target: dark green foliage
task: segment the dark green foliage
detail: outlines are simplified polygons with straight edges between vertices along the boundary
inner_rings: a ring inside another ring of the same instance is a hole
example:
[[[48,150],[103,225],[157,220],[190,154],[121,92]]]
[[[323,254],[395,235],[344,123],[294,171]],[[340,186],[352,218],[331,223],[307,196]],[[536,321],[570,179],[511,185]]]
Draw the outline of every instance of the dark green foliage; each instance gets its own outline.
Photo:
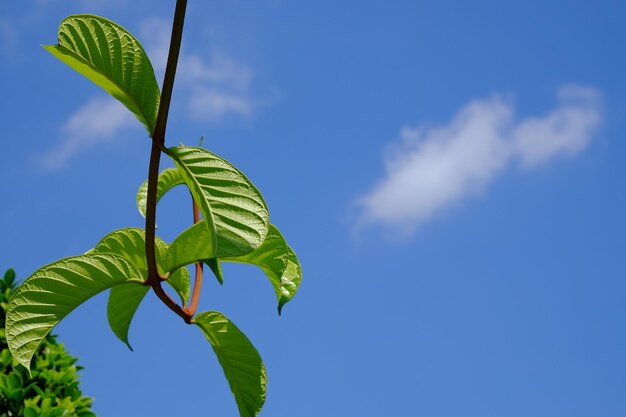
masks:
[[[31,367],[31,377],[25,367],[17,363],[9,350],[5,336],[5,317],[9,299],[17,287],[14,270],[8,269],[0,283],[0,362],[0,417],[96,417],[91,409],[92,398],[84,397],[79,387],[78,372],[82,367],[76,365],[77,359],[69,355],[65,350],[63,344],[57,342],[55,336],[50,335],[46,337],[34,356]]]

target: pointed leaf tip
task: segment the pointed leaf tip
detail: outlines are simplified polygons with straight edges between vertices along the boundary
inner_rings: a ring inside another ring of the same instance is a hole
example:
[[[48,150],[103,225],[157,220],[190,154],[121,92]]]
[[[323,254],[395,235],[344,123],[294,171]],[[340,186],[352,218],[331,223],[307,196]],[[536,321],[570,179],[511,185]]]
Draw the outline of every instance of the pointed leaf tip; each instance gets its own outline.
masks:
[[[278,314],[280,315],[285,304],[291,300],[295,295],[300,285],[302,278],[302,271],[297,257],[292,249],[288,245],[285,239],[276,226],[270,225],[268,233],[264,242],[258,249],[244,256],[223,258],[223,261],[235,262],[256,265],[262,269],[270,281],[275,291],[278,302]]]

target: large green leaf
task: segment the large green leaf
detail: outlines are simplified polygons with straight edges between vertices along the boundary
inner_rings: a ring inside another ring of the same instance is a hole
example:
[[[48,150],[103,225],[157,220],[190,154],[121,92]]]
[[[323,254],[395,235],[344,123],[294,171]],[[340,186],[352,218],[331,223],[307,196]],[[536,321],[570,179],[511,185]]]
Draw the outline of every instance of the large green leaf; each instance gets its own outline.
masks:
[[[270,225],[268,234],[263,244],[257,249],[251,253],[243,256],[222,258],[221,260],[226,261],[250,264],[258,266],[263,270],[269,279],[276,293],[278,301],[278,312],[280,313],[284,304],[291,300],[297,291],[301,282],[302,276],[301,268],[298,260],[294,252],[287,244],[283,236],[274,225]]]
[[[28,278],[17,290],[10,300],[6,318],[6,336],[9,347],[17,361],[29,369],[32,356],[44,338],[56,324],[82,303],[90,298],[107,289],[123,283],[134,283],[140,286],[144,281],[144,275],[129,262],[119,255],[108,254],[89,254],[60,260],[41,268]]]
[[[66,18],[61,22],[58,33],[58,45],[48,45],[43,47],[50,53],[89,79],[125,105],[147,129],[150,136],[153,134],[160,100],[159,88],[149,59],[140,43],[124,28],[102,17],[91,15],[73,15]]]
[[[140,287],[130,284],[115,287],[111,289],[108,302],[108,321],[113,332],[132,350],[128,340],[128,332],[133,317],[139,305],[148,291],[149,287]],[[92,251],[92,253],[112,253],[123,257],[130,262],[147,278],[147,267],[145,253],[145,230],[138,228],[125,228],[111,232],[100,241]],[[171,274],[166,282],[177,292],[183,305],[188,301],[190,294],[190,277],[187,268],[181,268],[176,270]],[[156,242],[158,266],[163,263],[159,260],[166,255],[167,245],[157,237]]]
[[[211,260],[210,235],[206,227],[198,222],[180,234],[170,245],[162,262],[164,268],[174,268],[200,261],[217,263],[223,261],[251,264],[260,267],[268,277],[275,291],[278,301],[278,311],[281,312],[283,306],[294,296],[298,289],[302,278],[302,271],[298,260],[293,250],[289,247],[281,233],[274,225],[270,225],[268,233],[262,245],[251,253],[237,257],[227,257]],[[217,264],[212,269],[217,268]]]
[[[262,244],[268,231],[269,223],[269,215],[267,207],[260,193],[244,174],[225,160],[202,148],[182,146],[167,149],[168,155],[172,157],[203,214],[204,224],[211,235],[210,246],[211,258],[218,258],[228,256],[240,256],[251,252]]]
[[[260,411],[264,403],[266,395],[266,385],[267,379],[264,365],[257,351],[246,336],[227,318],[221,313],[214,311],[199,313],[193,320],[193,323],[199,326],[212,346],[223,369],[238,406],[240,415],[244,417],[255,417]]]

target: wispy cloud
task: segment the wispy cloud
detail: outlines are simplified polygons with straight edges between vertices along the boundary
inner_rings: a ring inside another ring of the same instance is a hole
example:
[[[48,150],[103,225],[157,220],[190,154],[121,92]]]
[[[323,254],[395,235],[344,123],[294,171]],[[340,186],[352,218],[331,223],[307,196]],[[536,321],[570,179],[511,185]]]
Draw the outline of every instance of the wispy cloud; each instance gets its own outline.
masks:
[[[579,153],[587,147],[601,122],[600,93],[593,88],[571,85],[559,89],[557,106],[546,115],[515,121],[513,106],[498,96],[467,103],[447,125],[434,127],[423,126],[401,129],[401,143],[391,147],[385,161],[386,175],[372,190],[357,201],[361,209],[357,227],[380,225],[402,237],[410,236],[425,222],[441,211],[467,197],[482,192],[507,166],[518,165],[528,170],[546,164],[559,156]]]
[[[138,124],[133,115],[120,103],[109,97],[102,97],[90,101],[73,114],[69,118],[61,130],[62,141],[56,146],[41,156],[40,161],[43,168],[47,170],[53,170],[66,167],[71,160],[83,152],[100,144],[113,141],[120,136],[120,132],[127,128]]]
[[[250,117],[261,102],[253,98],[250,91],[253,77],[252,70],[225,54],[214,51],[207,51],[209,55],[208,59],[198,54],[189,53],[184,50],[180,54],[177,76],[177,85],[182,91],[189,117],[198,121],[217,122],[229,116]],[[142,22],[140,32],[160,80],[164,70],[167,58],[169,43],[169,22],[163,19],[153,18]]]
[[[201,121],[215,122],[232,115],[247,117],[252,116],[257,104],[249,93],[251,82],[253,77],[250,70],[224,54],[212,53],[209,60],[195,54],[189,54],[182,52],[179,61],[176,86],[181,90],[188,116]],[[52,170],[66,167],[71,160],[83,152],[100,144],[115,140],[124,129],[138,124],[131,113],[115,100],[109,97],[102,97],[90,101],[71,115],[61,129],[62,141],[38,159],[43,169]],[[162,79],[168,54],[170,22],[162,19],[149,19],[141,23],[140,37],[145,45],[155,69],[158,79]],[[0,20],[0,32],[2,28]]]

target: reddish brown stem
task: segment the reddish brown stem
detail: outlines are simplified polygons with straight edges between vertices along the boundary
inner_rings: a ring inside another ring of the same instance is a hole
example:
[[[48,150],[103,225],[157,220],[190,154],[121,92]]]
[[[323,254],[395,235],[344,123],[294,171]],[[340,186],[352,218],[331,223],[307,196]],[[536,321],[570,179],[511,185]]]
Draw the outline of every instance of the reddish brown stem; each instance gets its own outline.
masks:
[[[168,307],[183,319],[186,323],[190,324],[192,319],[193,315],[186,312],[185,309],[180,307],[164,290],[159,282],[151,286],[156,295],[162,300],[167,307]]]
[[[201,261],[196,263],[194,286],[191,301],[189,308],[185,308],[184,311],[191,316],[193,316],[197,309],[199,301],[203,278],[203,265]],[[193,199],[193,206],[194,224],[200,221],[199,209],[197,203]]]

